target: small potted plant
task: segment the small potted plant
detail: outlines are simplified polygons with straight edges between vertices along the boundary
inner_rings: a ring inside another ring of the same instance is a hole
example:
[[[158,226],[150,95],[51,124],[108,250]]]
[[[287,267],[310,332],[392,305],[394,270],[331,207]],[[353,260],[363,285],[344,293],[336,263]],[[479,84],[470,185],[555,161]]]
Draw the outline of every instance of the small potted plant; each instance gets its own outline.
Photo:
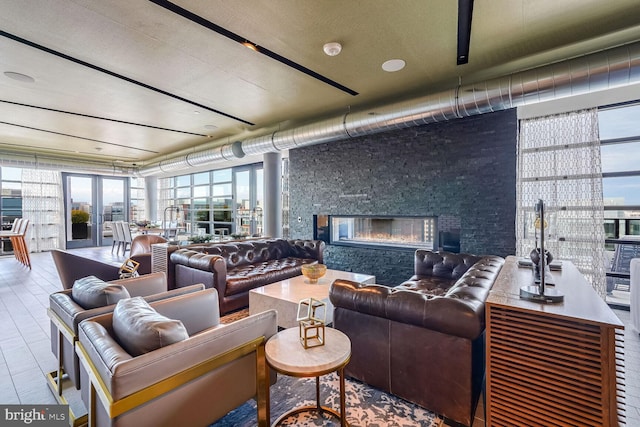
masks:
[[[81,210],[75,209],[71,211],[72,233],[72,239],[88,239],[88,222],[90,217],[89,213]]]
[[[204,243],[208,242],[212,239],[212,235],[208,234],[203,234],[205,235],[202,235],[192,236],[187,239],[192,242],[197,244],[200,243]]]

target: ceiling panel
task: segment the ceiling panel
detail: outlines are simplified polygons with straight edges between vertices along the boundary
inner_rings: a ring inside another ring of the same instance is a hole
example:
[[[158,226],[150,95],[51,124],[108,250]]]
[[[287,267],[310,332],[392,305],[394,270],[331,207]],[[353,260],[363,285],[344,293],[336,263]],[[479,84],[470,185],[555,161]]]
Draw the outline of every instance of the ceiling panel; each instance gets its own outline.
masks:
[[[180,153],[270,133],[350,111],[366,109],[504,75],[640,39],[640,0],[605,2],[598,0],[474,0],[469,64],[456,66],[457,1],[435,0],[343,1],[281,0],[176,0],[172,3],[205,21],[197,23],[167,9],[172,5],[162,1],[80,0],[0,0],[0,148],[68,152],[71,147],[82,147],[76,155],[111,162],[115,157],[134,163],[151,162]],[[358,93],[352,95],[262,53],[266,50]],[[257,44],[257,53],[206,26],[217,26]],[[388,59],[404,59],[406,68],[389,74],[380,67]],[[323,54],[322,44],[336,40],[344,46],[340,55],[333,57]],[[2,74],[7,71],[23,73],[35,78],[33,83],[14,81]]]

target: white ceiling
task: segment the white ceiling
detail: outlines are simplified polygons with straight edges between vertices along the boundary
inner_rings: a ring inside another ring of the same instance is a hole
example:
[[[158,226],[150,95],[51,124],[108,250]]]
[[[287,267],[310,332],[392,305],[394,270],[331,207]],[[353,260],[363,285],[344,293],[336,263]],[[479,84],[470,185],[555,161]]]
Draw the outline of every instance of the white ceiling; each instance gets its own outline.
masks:
[[[23,152],[140,166],[156,162],[181,152],[220,145],[289,128],[345,112],[370,108],[512,73],[615,46],[640,40],[640,0],[475,0],[468,65],[456,65],[457,2],[453,0],[320,0],[177,0],[172,3],[195,16],[256,44],[258,51],[266,49],[338,84],[343,90],[257,52],[163,7],[164,1],[86,0],[0,0],[0,153]],[[382,71],[381,64],[388,59],[404,59],[407,67],[393,74]],[[331,58],[323,53],[322,45],[335,40],[344,46],[340,55]],[[4,74],[13,71],[33,77],[33,82],[15,81]]]

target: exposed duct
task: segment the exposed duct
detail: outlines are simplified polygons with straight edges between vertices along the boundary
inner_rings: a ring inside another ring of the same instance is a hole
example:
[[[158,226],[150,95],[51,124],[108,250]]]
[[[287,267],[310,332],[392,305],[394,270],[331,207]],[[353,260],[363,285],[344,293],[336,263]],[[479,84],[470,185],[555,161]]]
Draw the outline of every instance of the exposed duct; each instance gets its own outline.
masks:
[[[104,162],[93,162],[86,160],[73,159],[46,155],[41,154],[6,151],[2,150],[0,153],[0,166],[51,170],[80,172],[104,175],[127,176],[133,175],[136,171],[134,168],[120,166],[115,164],[108,164]]]
[[[350,113],[293,129],[285,130],[208,150],[169,159],[141,168],[138,173],[144,176],[164,172],[176,171],[211,163],[239,158],[243,155],[256,155],[299,147],[357,137],[385,131],[439,122],[506,109],[633,84],[640,83],[640,43],[634,43],[549,65],[482,82],[460,86],[443,92],[362,112]]]

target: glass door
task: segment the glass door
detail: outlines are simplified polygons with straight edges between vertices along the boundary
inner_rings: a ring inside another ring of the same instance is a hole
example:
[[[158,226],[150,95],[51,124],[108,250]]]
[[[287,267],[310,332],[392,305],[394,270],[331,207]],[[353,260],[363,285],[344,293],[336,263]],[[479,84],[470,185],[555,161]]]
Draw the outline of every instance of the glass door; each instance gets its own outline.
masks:
[[[246,237],[251,235],[251,223],[250,219],[251,209],[250,169],[234,170],[234,183],[235,189],[234,193],[235,201],[235,218],[236,224],[235,231],[235,235]]]
[[[114,221],[129,221],[131,216],[127,215],[128,209],[125,208],[128,206],[127,188],[128,178],[104,177],[97,177],[98,190],[100,197],[98,200],[99,213],[98,218],[98,239],[97,246],[108,246],[112,245],[114,236],[113,225]]]
[[[246,168],[239,168],[234,170],[235,223],[236,221],[235,234],[243,236],[262,236],[263,232],[263,206],[264,202],[263,179],[263,170],[261,166],[250,166]]]
[[[114,221],[128,221],[128,199],[126,190],[128,178],[105,177],[94,175],[72,174],[63,174],[63,186],[65,198],[66,248],[73,248],[111,245],[113,241],[113,231],[112,225]]]

